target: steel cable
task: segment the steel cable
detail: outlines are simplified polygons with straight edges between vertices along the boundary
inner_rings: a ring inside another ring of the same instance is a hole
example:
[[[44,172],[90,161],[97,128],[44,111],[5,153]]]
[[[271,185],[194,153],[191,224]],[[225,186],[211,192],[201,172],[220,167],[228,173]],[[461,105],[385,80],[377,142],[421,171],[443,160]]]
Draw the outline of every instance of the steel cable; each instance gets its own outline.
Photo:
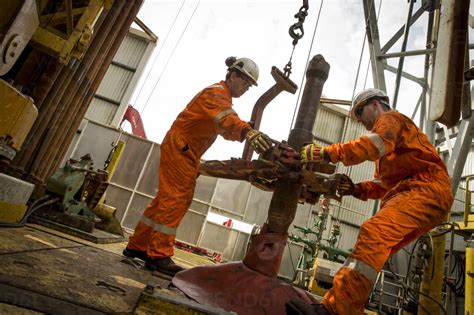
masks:
[[[143,108],[140,113],[142,114],[145,110],[148,105],[151,98],[151,97],[156,89],[157,86],[161,79],[161,78],[166,70],[169,63],[172,58],[174,53],[176,49],[180,43],[182,38],[185,33],[199,6],[201,1],[199,0],[193,11],[186,24],[178,39],[178,40],[173,48],[171,53],[168,58],[162,70],[147,99]]]
[[[141,94],[145,84],[149,77],[153,69],[158,58],[163,50],[163,48],[165,45],[169,37],[169,35],[174,28],[176,22],[183,8],[186,1],[187,0],[183,0],[183,1],[168,31],[158,52],[153,61],[149,71],[144,79],[142,84],[132,104],[135,104]],[[143,110],[139,113],[142,114]]]

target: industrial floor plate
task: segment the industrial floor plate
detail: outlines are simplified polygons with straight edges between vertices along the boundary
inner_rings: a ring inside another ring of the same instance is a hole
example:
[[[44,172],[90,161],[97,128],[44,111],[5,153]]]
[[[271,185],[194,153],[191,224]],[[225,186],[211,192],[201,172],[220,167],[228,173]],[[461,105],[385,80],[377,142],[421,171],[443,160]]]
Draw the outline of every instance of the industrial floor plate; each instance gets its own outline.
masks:
[[[35,225],[29,225],[22,228],[0,228],[0,298],[0,302],[27,308],[50,314],[95,314],[112,313],[131,314],[135,308],[142,292],[147,284],[163,289],[163,294],[174,294],[166,289],[170,282],[167,278],[154,276],[150,271],[141,268],[139,263],[135,266],[127,262],[121,253],[127,243],[105,244],[96,244]],[[176,250],[175,261],[185,267],[214,263],[210,259]]]

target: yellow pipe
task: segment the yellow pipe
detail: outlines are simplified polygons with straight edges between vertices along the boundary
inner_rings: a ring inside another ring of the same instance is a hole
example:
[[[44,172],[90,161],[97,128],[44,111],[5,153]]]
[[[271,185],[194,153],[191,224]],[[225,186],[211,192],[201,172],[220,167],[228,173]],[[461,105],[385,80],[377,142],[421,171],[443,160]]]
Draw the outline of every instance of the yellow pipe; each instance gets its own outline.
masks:
[[[122,141],[118,141],[115,150],[109,163],[106,169],[107,170],[109,174],[108,178],[110,181],[117,167],[118,163],[119,160],[124,150],[126,142]]]
[[[470,189],[470,183],[473,179],[474,181],[474,176],[470,176],[466,178],[466,193],[465,198],[464,217],[464,225],[467,226],[468,224],[468,220],[471,208],[471,196],[472,192]]]
[[[474,315],[474,248],[466,248],[466,263],[465,286],[465,315]]]
[[[433,247],[434,245],[433,253],[429,259],[427,268],[425,268],[421,285],[420,290],[418,314],[423,315],[435,315],[441,313],[440,305],[442,305],[441,298],[441,294],[444,275],[444,265],[445,243],[446,234],[433,238]],[[439,304],[435,302],[436,300]]]
[[[108,173],[108,181],[110,182],[111,179],[117,167],[118,163],[118,162],[124,150],[126,142],[122,141],[118,141],[114,151],[110,160],[106,168],[106,170]],[[97,204],[97,208],[98,207],[104,203],[105,197],[105,191],[104,193]],[[107,214],[110,215],[110,213]]]
[[[91,211],[99,217],[102,221],[96,224],[96,227],[110,233],[119,235],[124,236],[120,223],[115,216],[116,214],[116,208],[115,208],[104,203],[105,201],[106,193],[104,192],[95,208]],[[106,169],[108,173],[108,181],[110,181],[117,167],[120,158],[124,150],[126,143],[123,141],[118,141],[116,145],[115,149],[107,166]]]

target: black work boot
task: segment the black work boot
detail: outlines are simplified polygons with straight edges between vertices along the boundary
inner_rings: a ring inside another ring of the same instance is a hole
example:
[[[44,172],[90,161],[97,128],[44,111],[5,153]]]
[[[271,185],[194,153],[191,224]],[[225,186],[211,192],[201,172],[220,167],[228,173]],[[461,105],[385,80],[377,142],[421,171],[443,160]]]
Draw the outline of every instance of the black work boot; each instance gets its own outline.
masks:
[[[145,267],[151,270],[160,272],[167,275],[172,276],[181,271],[186,270],[173,262],[175,261],[173,261],[170,257],[166,257],[164,258],[156,258],[152,259],[152,258],[148,259],[145,264]]]
[[[137,258],[146,262],[147,261],[149,260],[148,256],[146,251],[143,251],[131,249],[127,247],[123,250],[122,254],[127,257],[132,258]]]

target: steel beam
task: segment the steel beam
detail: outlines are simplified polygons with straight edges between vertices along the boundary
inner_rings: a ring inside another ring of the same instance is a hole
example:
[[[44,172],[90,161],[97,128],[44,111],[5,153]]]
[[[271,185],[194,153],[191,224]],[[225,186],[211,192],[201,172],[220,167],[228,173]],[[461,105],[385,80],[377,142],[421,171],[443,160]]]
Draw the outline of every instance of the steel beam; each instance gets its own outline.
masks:
[[[401,74],[401,76],[412,81],[421,85],[422,87],[426,85],[426,81],[422,78],[417,77],[410,74],[402,71]],[[385,65],[385,69],[391,72],[396,73],[397,73],[398,69],[394,67],[389,65]]]
[[[387,43],[382,47],[381,52],[385,53],[399,40],[404,33],[405,27],[405,25],[403,25]],[[410,26],[414,24],[418,19],[421,15],[422,16],[425,11],[425,7],[422,6],[413,14],[408,24]]]
[[[363,2],[365,19],[366,23],[368,44],[369,44],[369,49],[372,68],[372,73],[374,81],[374,86],[386,92],[386,84],[384,74],[384,69],[386,64],[385,60],[378,57],[382,55],[382,53],[380,45],[380,41],[374,0],[364,0]]]
[[[395,110],[397,104],[398,98],[398,94],[400,86],[401,74],[403,69],[404,61],[404,56],[399,57],[399,62],[396,75],[395,88],[394,94],[392,102],[392,106]],[[407,17],[407,21],[404,28],[404,38],[402,43],[401,52],[405,52],[408,40],[410,26],[410,22],[414,4],[415,0],[411,0],[409,5],[409,9]]]
[[[416,50],[400,52],[392,53],[387,53],[379,57],[379,58],[384,59],[394,58],[410,56],[415,56],[422,55],[431,54],[436,52],[436,49],[424,49],[422,50]]]
[[[474,120],[474,116],[472,113],[469,119],[463,119],[461,122],[452,153],[447,164],[448,173],[451,177],[451,186],[453,194],[455,194],[457,190],[459,185],[466,160],[471,147],[472,147],[472,143]],[[474,93],[471,93],[472,96]]]

